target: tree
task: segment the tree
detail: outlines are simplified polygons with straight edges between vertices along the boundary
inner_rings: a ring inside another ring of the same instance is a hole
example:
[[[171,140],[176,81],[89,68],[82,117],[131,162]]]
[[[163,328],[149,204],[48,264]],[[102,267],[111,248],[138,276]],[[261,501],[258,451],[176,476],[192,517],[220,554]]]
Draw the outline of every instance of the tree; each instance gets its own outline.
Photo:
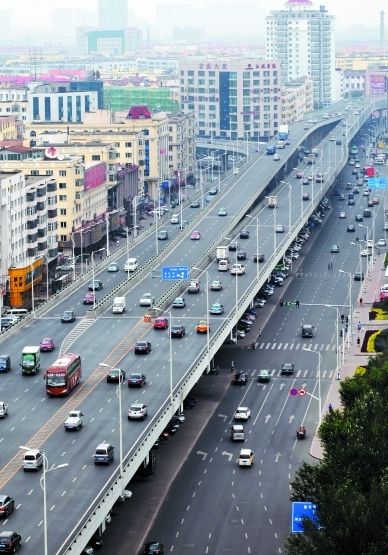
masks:
[[[313,465],[305,463],[301,466],[292,485],[292,500],[312,501],[317,504],[319,521],[322,528],[318,530],[312,522],[306,521],[303,534],[296,534],[288,537],[286,547],[287,555],[378,555],[388,552],[388,367],[386,356],[382,355],[370,361],[365,374],[346,379],[342,382],[340,391],[343,408],[327,415],[322,423],[319,434],[324,450],[324,459],[318,464]]]

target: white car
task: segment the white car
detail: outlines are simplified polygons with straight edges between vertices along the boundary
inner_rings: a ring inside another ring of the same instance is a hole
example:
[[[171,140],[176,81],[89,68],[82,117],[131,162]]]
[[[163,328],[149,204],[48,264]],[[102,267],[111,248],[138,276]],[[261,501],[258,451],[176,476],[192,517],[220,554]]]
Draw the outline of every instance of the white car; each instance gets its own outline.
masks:
[[[141,297],[139,302],[140,306],[148,307],[152,307],[154,303],[154,298],[152,294],[150,293],[146,293]]]
[[[334,136],[330,136],[330,141],[335,141],[336,139],[336,137]]]
[[[342,210],[339,214],[339,218],[341,219],[345,219],[346,217],[346,213],[343,211]]]
[[[243,466],[250,467],[252,466],[254,458],[254,452],[250,449],[248,449],[244,448],[246,449],[241,449],[240,452],[238,460],[238,464],[241,468]]]
[[[81,429],[83,425],[83,414],[82,412],[78,410],[73,410],[75,411],[70,411],[68,416],[64,423],[64,426],[66,430],[73,430],[71,429],[77,430]]]
[[[246,421],[250,418],[251,412],[249,408],[247,407],[238,407],[234,415],[234,420],[241,420]]]
[[[139,419],[144,420],[146,417],[148,412],[147,407],[145,404],[141,403],[132,403],[129,408],[128,411],[128,420],[136,419],[137,420]]]
[[[371,254],[369,250],[367,249],[362,249],[360,253],[361,256],[363,257],[367,257]]]
[[[279,154],[275,153],[273,156],[273,160],[275,161],[279,161],[280,159],[280,158]]]
[[[0,401],[0,418],[4,418],[7,416],[8,412],[8,404],[4,402]]]
[[[377,246],[382,247],[386,246],[386,240],[384,239],[379,239],[377,242]]]
[[[230,270],[230,273],[233,275],[241,275],[245,274],[245,266],[241,264],[237,263],[233,264]]]
[[[277,224],[275,228],[276,233],[283,233],[284,231],[284,225],[282,224]]]

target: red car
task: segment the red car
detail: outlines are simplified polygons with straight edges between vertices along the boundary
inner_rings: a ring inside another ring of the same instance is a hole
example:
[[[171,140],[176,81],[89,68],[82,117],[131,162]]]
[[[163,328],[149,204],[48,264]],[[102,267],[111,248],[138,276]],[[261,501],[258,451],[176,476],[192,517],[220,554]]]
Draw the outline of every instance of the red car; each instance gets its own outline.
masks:
[[[201,236],[201,233],[198,231],[196,230],[192,232],[190,237],[192,241],[193,240],[200,240]]]
[[[84,296],[83,300],[83,304],[86,305],[91,305],[95,303],[95,294],[93,293],[88,293]]]
[[[296,174],[296,178],[300,179],[303,178],[303,173],[302,171],[298,171]]]
[[[167,329],[169,324],[168,323],[168,319],[165,317],[159,316],[161,317],[157,317],[154,322],[154,329]]]
[[[46,337],[48,338],[43,338],[40,343],[40,351],[43,352],[50,352],[54,350],[55,348],[55,344],[53,339]]]

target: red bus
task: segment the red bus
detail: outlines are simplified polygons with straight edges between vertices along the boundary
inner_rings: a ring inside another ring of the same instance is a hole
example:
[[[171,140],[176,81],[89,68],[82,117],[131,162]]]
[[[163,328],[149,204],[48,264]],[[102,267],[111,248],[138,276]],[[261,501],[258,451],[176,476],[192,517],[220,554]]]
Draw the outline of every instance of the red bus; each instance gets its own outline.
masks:
[[[80,381],[82,373],[81,360],[80,356],[76,354],[66,353],[54,362],[46,371],[44,375],[46,382],[46,393],[50,396],[60,396],[67,395]]]
[[[366,166],[363,168],[363,172],[364,176],[369,177],[375,177],[375,168],[371,166]]]

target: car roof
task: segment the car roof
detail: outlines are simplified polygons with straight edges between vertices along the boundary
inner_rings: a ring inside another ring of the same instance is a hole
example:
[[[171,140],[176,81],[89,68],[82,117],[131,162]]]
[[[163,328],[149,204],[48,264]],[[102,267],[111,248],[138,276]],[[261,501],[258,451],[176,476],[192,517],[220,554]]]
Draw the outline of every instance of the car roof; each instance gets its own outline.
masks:
[[[244,448],[240,450],[240,455],[248,455],[252,454],[252,450],[250,449]]]

